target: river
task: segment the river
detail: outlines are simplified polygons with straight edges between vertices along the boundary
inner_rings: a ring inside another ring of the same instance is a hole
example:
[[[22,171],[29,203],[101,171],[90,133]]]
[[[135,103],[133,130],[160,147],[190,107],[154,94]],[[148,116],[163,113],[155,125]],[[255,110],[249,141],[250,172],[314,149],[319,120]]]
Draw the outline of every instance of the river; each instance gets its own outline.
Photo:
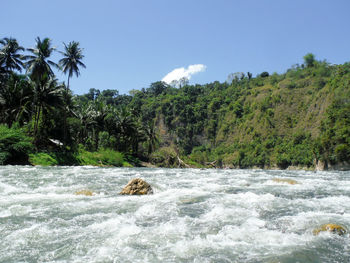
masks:
[[[265,170],[173,169],[73,167],[0,166],[0,262],[142,262],[266,262],[270,263],[319,262],[350,262],[350,235],[340,236],[327,232],[314,236],[313,230],[323,224],[334,223],[350,228],[350,172],[275,171]],[[144,196],[123,196],[117,195],[129,180],[137,177],[145,179],[153,188],[155,194]],[[75,195],[74,192],[87,188],[97,194],[91,196]],[[273,180],[277,178],[292,179],[298,182],[294,185]]]

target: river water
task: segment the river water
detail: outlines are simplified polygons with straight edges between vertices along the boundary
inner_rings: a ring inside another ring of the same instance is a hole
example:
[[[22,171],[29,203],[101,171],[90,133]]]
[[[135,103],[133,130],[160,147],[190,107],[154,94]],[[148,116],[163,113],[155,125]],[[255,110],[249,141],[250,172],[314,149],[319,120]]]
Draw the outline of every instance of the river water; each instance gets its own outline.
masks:
[[[121,168],[1,166],[0,171],[0,262],[188,262],[267,262],[271,263],[284,262],[350,262],[350,235],[340,236],[326,232],[314,237],[312,231],[320,225],[331,222],[350,228],[350,172],[276,171],[261,170],[173,169]],[[134,177],[141,177],[152,185],[155,194],[144,196],[119,196],[118,192]],[[95,192],[94,196],[75,195],[74,192],[87,188]],[[273,181],[276,177],[296,180],[298,184],[291,184]]]

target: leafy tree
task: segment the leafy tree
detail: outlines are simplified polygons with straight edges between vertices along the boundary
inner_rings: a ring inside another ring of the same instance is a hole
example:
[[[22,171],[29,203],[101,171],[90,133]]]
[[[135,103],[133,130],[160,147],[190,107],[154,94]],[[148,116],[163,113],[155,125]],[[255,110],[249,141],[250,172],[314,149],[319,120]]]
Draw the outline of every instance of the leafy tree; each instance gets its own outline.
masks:
[[[56,49],[52,46],[50,38],[44,38],[42,41],[38,36],[36,39],[36,47],[27,49],[32,55],[25,56],[26,62],[27,71],[30,75],[31,79],[37,82],[41,81],[45,78],[53,77],[54,73],[51,67],[60,68],[57,64],[49,59],[52,53]]]
[[[81,61],[84,57],[82,53],[82,49],[79,46],[79,42],[71,41],[67,46],[64,42],[65,50],[64,52],[60,52],[63,56],[63,57],[59,62],[60,67],[61,67],[64,74],[68,74],[68,77],[66,89],[66,93],[68,96],[69,90],[69,82],[70,78],[75,74],[77,78],[80,74],[79,66],[80,67],[86,68],[85,64]],[[68,143],[67,142],[67,117],[68,105],[66,105],[64,112],[64,128],[63,126],[64,134],[64,144]],[[64,102],[69,102],[66,100],[64,100]],[[64,97],[68,98],[67,96]]]
[[[61,67],[64,74],[68,74],[67,87],[68,90],[69,88],[69,82],[70,78],[75,74],[77,78],[80,74],[79,66],[80,67],[86,68],[85,64],[81,61],[84,57],[82,53],[82,49],[79,46],[79,42],[77,42],[73,41],[68,43],[68,45],[64,44],[65,48],[65,52],[59,52],[63,55],[63,59],[59,60],[59,64]]]
[[[107,105],[110,105],[115,104],[116,100],[119,94],[118,90],[117,90],[105,89],[107,90],[103,90],[99,96],[100,99],[104,101]]]
[[[252,77],[252,73],[251,72],[247,72],[248,79],[249,81]]]
[[[147,143],[147,152],[149,156],[156,148],[159,143],[159,139],[155,129],[155,125],[150,122],[144,127],[144,131]]]
[[[23,66],[24,66],[23,59],[23,55],[19,54],[20,51],[24,51],[24,48],[18,44],[17,40],[13,38],[3,38],[5,39],[0,40],[0,44],[4,45],[3,46],[0,51],[0,64],[3,69],[8,72],[11,71],[16,70],[21,71]]]
[[[269,75],[269,73],[265,71],[263,72],[259,75],[259,76],[263,78],[270,76]]]
[[[165,82],[161,81],[156,82],[152,83],[148,89],[147,88],[147,92],[151,93],[151,94],[156,96],[161,94],[168,86]]]
[[[316,61],[315,59],[315,55],[311,53],[307,53],[304,57],[303,56],[304,62],[307,67],[311,67],[315,66]]]
[[[31,82],[33,89],[34,95],[33,104],[35,108],[34,113],[35,111],[34,118],[34,135],[35,143],[38,144],[39,142],[39,133],[38,135],[40,120],[44,122],[46,121],[45,117],[46,118],[49,112],[57,108],[62,107],[62,92],[64,88],[63,84],[58,84],[57,79],[49,78],[44,81],[46,82],[41,81],[41,83]]]
[[[5,123],[11,128],[13,122],[19,122],[22,124],[26,121],[28,121],[31,113],[31,105],[33,98],[33,91],[26,77],[22,75],[11,74],[0,90],[0,107],[1,115],[0,120]]]

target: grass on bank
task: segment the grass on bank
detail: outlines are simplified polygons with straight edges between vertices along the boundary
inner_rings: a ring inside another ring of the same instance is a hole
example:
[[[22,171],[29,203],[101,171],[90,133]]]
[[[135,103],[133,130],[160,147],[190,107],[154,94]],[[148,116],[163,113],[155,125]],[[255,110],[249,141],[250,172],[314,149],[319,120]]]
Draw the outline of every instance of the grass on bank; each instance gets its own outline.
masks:
[[[95,152],[89,152],[81,149],[78,153],[69,153],[51,152],[47,153],[43,152],[35,153],[29,155],[29,162],[33,165],[51,166],[56,165],[82,165],[103,166],[126,167],[133,167],[126,159],[122,153],[108,149],[102,149]]]

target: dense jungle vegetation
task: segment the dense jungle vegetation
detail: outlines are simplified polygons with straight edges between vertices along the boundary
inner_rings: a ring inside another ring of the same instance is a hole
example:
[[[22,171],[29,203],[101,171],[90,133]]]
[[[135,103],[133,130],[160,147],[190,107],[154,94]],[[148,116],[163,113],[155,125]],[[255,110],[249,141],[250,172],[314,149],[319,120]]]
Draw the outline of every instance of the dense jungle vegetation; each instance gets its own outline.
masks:
[[[318,160],[329,166],[346,163],[350,160],[350,64],[336,65],[316,60],[312,53],[305,55],[303,64],[293,66],[282,74],[263,72],[254,77],[251,73],[238,72],[229,75],[226,83],[215,82],[203,85],[189,85],[185,79],[169,85],[163,82],[152,83],[149,87],[130,91],[129,95],[119,94],[118,90],[104,89],[90,89],[87,94],[73,95],[69,83],[71,78],[80,74],[84,56],[78,42],[64,43],[64,51],[59,52],[62,57],[57,63],[49,59],[55,50],[50,39],[37,37],[34,48],[24,48],[13,38],[1,39],[0,55],[0,164],[20,164],[27,163],[47,165],[105,165],[122,166],[139,165],[141,161],[151,162],[159,166],[174,167],[259,167],[264,168],[273,167],[286,168],[290,166],[313,167]],[[59,81],[53,70],[65,72],[68,82]]]

